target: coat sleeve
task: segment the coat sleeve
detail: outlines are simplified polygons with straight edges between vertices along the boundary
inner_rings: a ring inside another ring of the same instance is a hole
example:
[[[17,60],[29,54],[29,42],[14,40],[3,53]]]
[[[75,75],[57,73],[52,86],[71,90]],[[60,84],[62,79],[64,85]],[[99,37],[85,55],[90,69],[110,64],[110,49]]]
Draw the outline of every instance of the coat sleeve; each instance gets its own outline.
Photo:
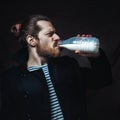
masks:
[[[83,73],[85,77],[87,85],[88,88],[95,89],[102,88],[106,86],[111,84],[113,80],[111,66],[107,57],[105,54],[105,52],[101,49],[100,48],[100,53],[98,57],[89,57],[88,59],[90,63],[91,67],[92,68],[85,68],[83,69]]]

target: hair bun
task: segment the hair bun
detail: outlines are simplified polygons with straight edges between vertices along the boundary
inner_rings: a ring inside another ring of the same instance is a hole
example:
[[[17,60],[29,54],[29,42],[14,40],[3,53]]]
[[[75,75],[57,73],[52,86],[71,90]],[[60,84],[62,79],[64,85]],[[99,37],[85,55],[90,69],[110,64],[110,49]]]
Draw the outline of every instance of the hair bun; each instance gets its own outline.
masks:
[[[11,32],[15,34],[14,35],[18,37],[20,32],[21,24],[19,23],[16,24],[11,27]]]

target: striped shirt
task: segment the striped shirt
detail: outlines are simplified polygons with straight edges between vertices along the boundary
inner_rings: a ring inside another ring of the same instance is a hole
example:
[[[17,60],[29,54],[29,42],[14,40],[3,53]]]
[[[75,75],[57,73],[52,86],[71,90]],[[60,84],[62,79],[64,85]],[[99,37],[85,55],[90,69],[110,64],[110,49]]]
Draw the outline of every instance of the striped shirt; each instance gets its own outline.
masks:
[[[64,120],[64,119],[60,105],[58,100],[57,95],[55,91],[54,87],[52,83],[51,78],[49,74],[48,66],[49,65],[45,64],[41,66],[34,66],[28,67],[29,72],[30,71],[34,71],[39,69],[42,68],[44,74],[47,81],[48,88],[49,92],[50,100],[51,114],[51,119],[54,120]]]

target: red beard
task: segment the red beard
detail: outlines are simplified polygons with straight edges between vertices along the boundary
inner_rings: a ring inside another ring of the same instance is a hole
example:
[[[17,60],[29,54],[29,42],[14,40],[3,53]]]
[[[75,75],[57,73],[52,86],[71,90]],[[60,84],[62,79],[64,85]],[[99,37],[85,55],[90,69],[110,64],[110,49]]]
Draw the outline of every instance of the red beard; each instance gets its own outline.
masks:
[[[49,48],[45,46],[46,47],[41,46],[43,47],[39,46],[37,46],[37,54],[38,52],[39,56],[48,57],[59,57],[61,53],[59,48]]]

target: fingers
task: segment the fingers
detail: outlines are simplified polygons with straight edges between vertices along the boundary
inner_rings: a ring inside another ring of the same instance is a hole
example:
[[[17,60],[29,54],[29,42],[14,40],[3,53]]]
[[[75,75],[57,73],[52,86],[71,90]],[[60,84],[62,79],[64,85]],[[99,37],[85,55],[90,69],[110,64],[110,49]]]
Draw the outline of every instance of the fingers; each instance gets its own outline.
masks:
[[[86,34],[82,34],[81,37],[86,37]]]
[[[77,37],[80,37],[80,34],[77,34]]]
[[[92,37],[92,35],[91,34],[87,34],[86,37]]]
[[[82,35],[78,34],[77,33],[77,37],[92,37],[92,35],[90,34],[80,34]]]
[[[77,54],[80,54],[80,50],[75,50],[76,55]]]

